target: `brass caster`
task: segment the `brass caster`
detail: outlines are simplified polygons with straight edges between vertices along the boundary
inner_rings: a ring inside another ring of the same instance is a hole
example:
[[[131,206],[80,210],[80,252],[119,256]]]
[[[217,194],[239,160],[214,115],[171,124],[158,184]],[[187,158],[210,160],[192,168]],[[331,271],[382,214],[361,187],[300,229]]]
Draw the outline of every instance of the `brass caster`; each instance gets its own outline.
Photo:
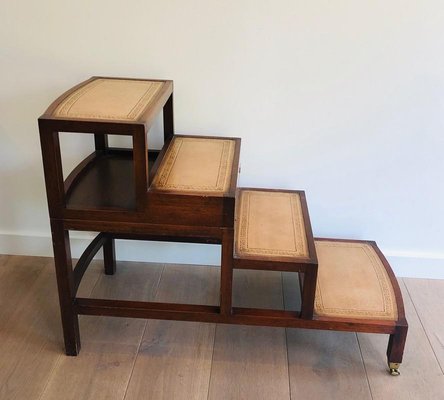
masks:
[[[398,376],[400,375],[399,368],[400,364],[398,363],[389,363],[389,369],[390,375],[394,376]]]

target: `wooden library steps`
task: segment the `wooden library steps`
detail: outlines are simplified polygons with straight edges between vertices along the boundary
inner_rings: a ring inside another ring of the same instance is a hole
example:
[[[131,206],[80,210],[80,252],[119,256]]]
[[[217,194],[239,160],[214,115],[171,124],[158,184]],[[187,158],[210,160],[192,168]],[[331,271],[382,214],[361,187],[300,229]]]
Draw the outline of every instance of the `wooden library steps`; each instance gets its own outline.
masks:
[[[69,90],[54,101],[39,119],[39,126],[66,355],[77,355],[80,349],[79,314],[192,321],[378,333],[390,335],[387,351],[387,360],[391,375],[398,375],[408,329],[400,289],[389,264],[374,242],[332,239],[317,239],[313,237],[304,191],[277,190],[237,187],[241,139],[237,138],[175,135],[173,119],[173,81],[94,77]],[[221,244],[220,289],[220,304],[216,306],[95,299],[77,297],[77,290],[84,274],[95,254],[103,248],[105,274],[112,275],[116,272],[115,239],[148,240],[216,244]],[[300,285],[293,290],[301,292],[301,310],[294,311],[232,307],[233,269],[284,271],[298,273]],[[94,135],[95,149],[64,180],[59,136],[63,134],[80,133]],[[93,231],[98,233],[74,267],[70,257],[69,230]],[[163,112],[164,145],[158,150],[149,148],[149,132],[155,117]],[[132,149],[116,148],[108,145],[109,134],[131,136]]]

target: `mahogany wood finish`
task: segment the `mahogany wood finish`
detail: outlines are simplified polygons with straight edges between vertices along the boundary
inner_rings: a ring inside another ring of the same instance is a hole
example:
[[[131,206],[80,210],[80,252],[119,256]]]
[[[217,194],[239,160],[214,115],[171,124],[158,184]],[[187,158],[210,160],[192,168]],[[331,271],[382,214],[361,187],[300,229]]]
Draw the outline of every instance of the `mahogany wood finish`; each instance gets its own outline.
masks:
[[[54,260],[56,268],[56,274],[63,330],[65,345],[65,350],[67,355],[77,355],[80,348],[80,339],[78,315],[74,308],[75,291],[79,285],[74,280],[74,276],[72,266],[72,261],[70,252],[69,235],[68,231],[63,229],[63,224],[57,220],[51,220],[51,229],[53,238]]]
[[[95,134],[94,137],[95,145],[95,149],[98,151],[105,151],[108,147],[108,135]]]
[[[313,313],[317,275],[318,263],[307,203],[304,191],[296,190],[263,189],[255,188],[238,188],[238,195],[242,191],[277,192],[282,193],[297,193],[300,199],[306,239],[308,248],[308,257],[294,258],[275,256],[271,259],[267,258],[265,259],[259,256],[252,256],[244,257],[235,255],[233,262],[233,267],[239,269],[263,270],[289,272],[299,272],[301,287],[300,286],[302,299],[301,312],[300,317],[306,319],[313,319]],[[241,220],[240,210],[236,209],[236,221]]]
[[[78,287],[79,287],[84,274],[94,257],[101,248],[104,247],[107,240],[108,239],[106,235],[101,232],[89,245],[83,253],[76,265],[73,271],[73,282],[74,280],[73,289],[73,295],[77,294]],[[105,264],[105,273],[106,271],[106,262]]]
[[[222,243],[222,254],[220,288],[220,313],[223,315],[230,315],[232,312],[232,291],[233,269],[233,256],[234,230],[231,228],[226,228],[223,230]]]
[[[396,330],[396,324],[392,322],[381,323],[370,320],[351,320],[329,319],[323,318],[308,320],[300,318],[300,313],[291,311],[237,307],[233,307],[231,314],[222,314],[218,306],[184,304],[168,303],[153,303],[118,300],[109,300],[82,298],[75,298],[75,308],[78,314],[108,316],[130,317],[134,318],[170,320],[197,321],[205,322],[250,325],[311,329],[393,334]]]
[[[162,83],[161,88],[135,121],[97,118],[59,117],[55,112],[60,104],[71,94],[101,77],[94,77],[69,90],[52,103],[45,113],[39,118],[39,126],[48,202],[53,238],[55,259],[66,351],[70,355],[76,355],[80,347],[77,313],[74,309],[75,295],[84,273],[95,254],[103,247],[105,274],[113,275],[116,269],[115,254],[115,238],[178,241],[221,244],[223,248],[222,267],[224,277],[221,294],[221,303],[225,313],[231,313],[231,284],[229,279],[233,237],[234,211],[240,149],[240,139],[233,138],[235,145],[233,165],[230,172],[229,189],[223,196],[152,191],[150,185],[174,136],[173,103],[173,81],[155,81]],[[95,151],[87,157],[63,180],[62,163],[59,139],[60,132],[77,132],[94,135]],[[88,247],[73,270],[70,253],[69,230],[84,230],[101,232]],[[160,150],[150,150],[148,133],[154,119],[163,110],[164,134],[164,147]],[[131,135],[133,144],[132,150],[109,147],[108,134]]]
[[[105,241],[103,245],[104,267],[106,276],[107,275],[114,275],[116,271],[116,259],[115,246],[115,242],[114,238],[110,235],[107,235]]]
[[[60,96],[39,119],[39,127],[53,245],[66,355],[77,355],[80,349],[78,314],[237,324],[378,333],[390,334],[387,352],[388,363],[401,363],[407,330],[400,288],[388,263],[374,242],[369,242],[379,255],[388,274],[397,299],[398,321],[382,320],[319,317],[313,314],[317,275],[317,256],[304,192],[299,191],[308,247],[308,257],[289,261],[285,259],[265,260],[258,257],[243,259],[234,257],[235,206],[240,150],[240,138],[231,138],[235,143],[234,156],[228,190],[222,195],[187,193],[152,190],[151,184],[168,149],[174,138],[173,103],[173,81],[162,81],[162,86],[152,102],[140,115],[137,121],[86,118],[80,119],[54,117],[53,113],[64,99],[78,89],[98,78],[93,77]],[[144,240],[221,244],[220,304],[216,306],[78,298],[76,293],[86,269],[97,252],[103,248],[105,274],[112,275],[116,272],[115,239]],[[300,311],[291,311],[232,307],[233,268],[298,272],[300,276],[302,304]],[[59,139],[59,132],[79,132],[94,135],[95,150],[76,167],[64,182]],[[94,231],[99,233],[85,251],[73,269],[70,251],[69,230]],[[163,110],[164,144],[161,150],[149,150],[149,130],[155,116]],[[108,134],[132,135],[133,150],[108,147]]]

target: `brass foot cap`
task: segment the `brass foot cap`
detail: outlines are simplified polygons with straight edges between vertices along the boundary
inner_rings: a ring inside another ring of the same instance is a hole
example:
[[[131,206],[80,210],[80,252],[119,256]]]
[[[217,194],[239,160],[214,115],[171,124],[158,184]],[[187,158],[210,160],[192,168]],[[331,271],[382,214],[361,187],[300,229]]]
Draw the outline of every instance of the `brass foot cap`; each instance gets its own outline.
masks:
[[[400,375],[399,368],[400,364],[398,363],[389,363],[389,371],[392,376],[398,376]]]

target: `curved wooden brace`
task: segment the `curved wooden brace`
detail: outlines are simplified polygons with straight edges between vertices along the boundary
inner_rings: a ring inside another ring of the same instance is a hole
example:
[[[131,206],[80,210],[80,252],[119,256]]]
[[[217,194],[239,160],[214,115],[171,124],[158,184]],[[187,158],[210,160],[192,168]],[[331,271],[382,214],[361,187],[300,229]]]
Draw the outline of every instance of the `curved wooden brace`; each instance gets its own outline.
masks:
[[[99,233],[94,239],[87,247],[78,261],[73,271],[73,293],[75,297],[79,286],[81,282],[83,276],[86,270],[94,257],[109,237],[104,233]]]

